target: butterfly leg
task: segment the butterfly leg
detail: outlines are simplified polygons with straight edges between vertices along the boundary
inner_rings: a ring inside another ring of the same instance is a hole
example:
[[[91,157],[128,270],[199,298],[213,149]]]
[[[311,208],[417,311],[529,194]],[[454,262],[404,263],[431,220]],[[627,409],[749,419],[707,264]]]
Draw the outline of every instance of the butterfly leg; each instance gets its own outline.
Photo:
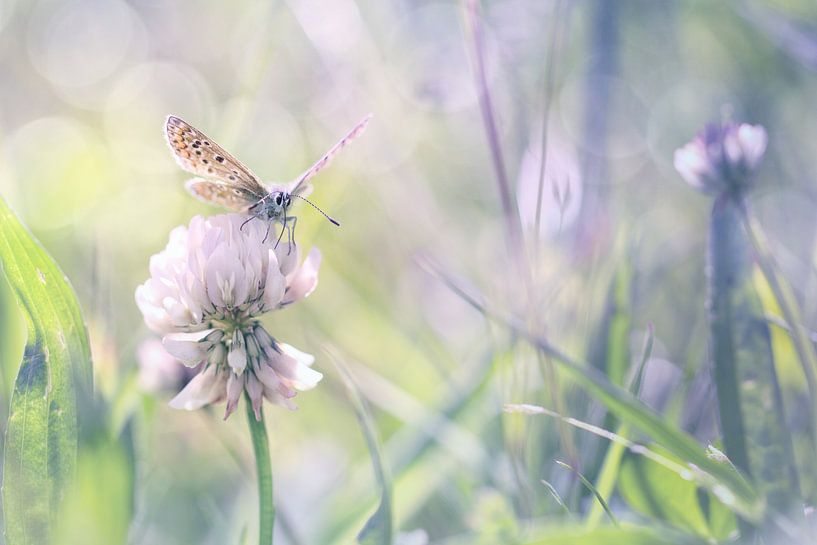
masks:
[[[268,237],[272,224],[273,223],[268,221],[268,223],[264,238],[263,237],[262,244],[264,244],[265,243]],[[276,248],[277,246],[277,241],[275,246]],[[280,241],[280,236],[279,239]]]
[[[283,222],[282,225],[281,231],[278,237],[275,246],[273,247],[277,249],[277,248],[283,236],[284,232],[286,229],[286,222]],[[270,225],[272,225],[273,221],[270,221]]]
[[[251,215],[248,219],[243,222],[240,227],[240,231],[243,232],[243,227],[248,223],[254,219],[255,219],[256,216],[255,215]]]
[[[291,246],[295,244],[295,229],[297,222],[297,216],[292,216],[288,221],[287,225],[288,229],[288,240],[290,247],[288,251],[288,256],[291,252]]]

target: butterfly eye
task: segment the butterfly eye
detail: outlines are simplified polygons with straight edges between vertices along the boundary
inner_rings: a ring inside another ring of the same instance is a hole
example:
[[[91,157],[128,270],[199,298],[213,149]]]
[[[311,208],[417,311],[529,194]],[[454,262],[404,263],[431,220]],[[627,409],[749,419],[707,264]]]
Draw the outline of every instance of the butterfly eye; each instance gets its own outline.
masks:
[[[285,206],[288,207],[290,206],[291,202],[291,200],[289,196],[288,195],[285,199]]]
[[[279,206],[282,205],[283,199],[282,195],[279,192],[275,197],[275,204]]]

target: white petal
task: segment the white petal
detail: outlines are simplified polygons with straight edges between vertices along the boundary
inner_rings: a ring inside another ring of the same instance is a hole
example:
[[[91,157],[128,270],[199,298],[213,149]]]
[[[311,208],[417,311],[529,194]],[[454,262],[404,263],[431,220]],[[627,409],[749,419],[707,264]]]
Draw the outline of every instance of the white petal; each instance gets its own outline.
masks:
[[[247,366],[247,354],[244,346],[243,335],[238,330],[234,335],[227,359],[229,365],[236,374],[241,374]]]
[[[744,159],[747,165],[751,169],[757,168],[765,152],[768,142],[768,136],[764,128],[760,125],[754,126],[744,124],[739,127],[738,134],[738,138],[744,155]]]
[[[279,348],[286,354],[294,358],[305,365],[310,366],[314,363],[315,359],[313,355],[306,353],[286,343],[278,343]]]
[[[297,406],[287,397],[281,394],[278,390],[270,389],[265,386],[263,391],[265,396],[269,401],[273,403],[284,407],[290,410],[296,410]]]
[[[281,305],[287,305],[306,297],[314,291],[318,281],[318,271],[321,260],[321,256],[320,252],[317,248],[313,248],[302,265],[296,270],[288,280],[287,290]]]
[[[314,358],[295,349],[288,345],[280,345],[283,353],[274,352],[274,358],[269,362],[274,370],[285,383],[298,390],[307,390],[315,387],[322,378],[322,374],[310,368],[308,365],[314,361]],[[292,352],[299,355],[299,359],[287,352]]]
[[[275,250],[280,271],[282,275],[289,276],[296,268],[299,262],[300,252],[300,247],[294,243],[291,245],[282,243],[278,243],[278,247]]]
[[[192,367],[196,365],[207,358],[207,352],[211,346],[211,343],[202,340],[214,330],[205,330],[203,331],[188,333],[174,333],[166,335],[162,340],[162,344],[167,352],[184,363],[186,365]]]
[[[265,283],[263,301],[266,309],[276,309],[283,298],[286,285],[286,278],[281,273],[276,255],[273,250],[268,250],[268,257],[269,261]]]
[[[216,367],[210,366],[192,379],[179,394],[176,395],[170,402],[170,406],[177,409],[194,410],[211,403],[217,402],[225,396],[226,392],[226,373],[216,373]]]

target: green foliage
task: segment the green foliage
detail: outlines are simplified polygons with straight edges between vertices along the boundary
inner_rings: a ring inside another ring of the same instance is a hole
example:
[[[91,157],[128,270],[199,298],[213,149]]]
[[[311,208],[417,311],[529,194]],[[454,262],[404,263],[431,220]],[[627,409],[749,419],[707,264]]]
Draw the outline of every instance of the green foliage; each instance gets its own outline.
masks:
[[[357,537],[358,542],[362,545],[391,545],[393,540],[392,489],[392,482],[384,463],[380,445],[371,412],[362,397],[352,377],[344,365],[335,357],[333,360],[340,374],[345,386],[359,425],[365,439],[376,481],[380,490],[380,501],[375,511],[368,519]]]
[[[55,526],[55,543],[81,543],[85,545],[109,545],[126,543],[131,520],[133,516],[133,491],[132,466],[125,448],[120,442],[100,441],[80,449],[75,483],[67,490],[64,503]]]
[[[4,460],[3,497],[6,542],[10,545],[49,543],[58,511],[74,481],[77,469],[78,435],[83,426],[88,427],[93,385],[89,344],[79,305],[69,283],[53,260],[15,217],[4,201],[0,198],[0,260],[25,318],[28,338],[13,390],[6,432]],[[5,368],[14,362],[3,362]]]
[[[551,531],[544,536],[532,541],[527,542],[523,545],[574,545],[578,543],[582,545],[608,545],[615,544],[638,545],[684,545],[703,544],[708,542],[687,535],[674,533],[665,529],[627,525],[621,527],[601,527],[589,531],[581,527],[560,529]]]
[[[637,511],[653,519],[665,521],[681,529],[704,538],[722,540],[728,538],[735,528],[735,520],[729,511],[712,496],[700,490],[695,483],[644,457],[629,454],[624,457],[619,476],[618,487],[623,498]],[[732,522],[724,525],[724,519]]]

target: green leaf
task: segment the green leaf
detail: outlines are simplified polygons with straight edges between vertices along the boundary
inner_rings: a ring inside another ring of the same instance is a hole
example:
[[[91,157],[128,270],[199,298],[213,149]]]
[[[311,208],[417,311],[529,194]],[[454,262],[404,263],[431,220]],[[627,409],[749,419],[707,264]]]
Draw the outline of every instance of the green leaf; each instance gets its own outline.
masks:
[[[48,543],[52,532],[52,525],[59,506],[74,478],[77,464],[78,434],[90,417],[93,384],[89,342],[76,296],[64,275],[42,247],[16,218],[4,201],[0,198],[0,261],[23,314],[27,328],[27,341],[12,395],[6,434],[3,483],[3,499],[6,541],[8,545]]]
[[[643,457],[630,454],[623,460],[618,482],[620,494],[628,504],[641,513],[655,519],[663,520],[677,527],[694,533],[705,538],[725,539],[735,528],[734,518],[724,520],[722,505],[712,497],[705,496],[709,512],[719,515],[716,524],[712,524],[700,502],[701,497],[700,490],[695,483],[685,479],[663,466]],[[665,456],[671,456],[666,453],[661,453]]]

